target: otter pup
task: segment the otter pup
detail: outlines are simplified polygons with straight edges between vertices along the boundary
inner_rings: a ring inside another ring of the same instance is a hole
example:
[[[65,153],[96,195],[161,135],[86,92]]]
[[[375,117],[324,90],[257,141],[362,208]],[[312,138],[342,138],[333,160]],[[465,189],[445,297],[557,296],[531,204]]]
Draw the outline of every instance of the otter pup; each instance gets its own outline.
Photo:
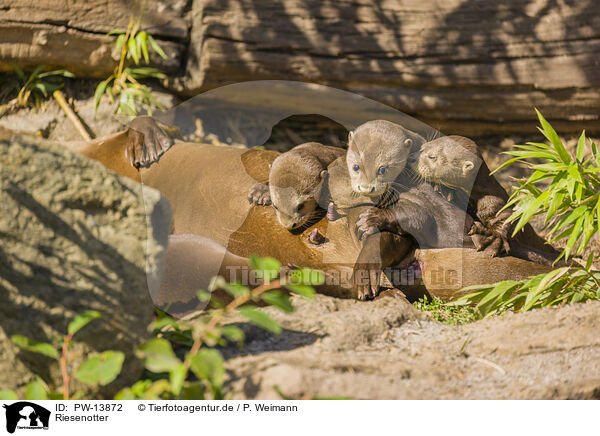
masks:
[[[290,230],[298,229],[321,215],[320,205],[324,203],[326,194],[323,190],[324,180],[327,173],[327,168],[330,163],[344,154],[346,150],[336,147],[328,146],[318,143],[312,142],[299,145],[277,157],[273,162],[270,170],[268,183],[257,183],[250,188],[248,194],[248,199],[251,204],[258,205],[267,205],[272,204],[276,211],[277,217],[282,226]]]
[[[382,195],[390,184],[394,182],[405,169],[409,158],[415,151],[420,149],[425,140],[422,136],[399,125],[385,120],[374,120],[361,125],[349,133],[349,144],[346,159],[352,189],[358,193],[369,196],[377,196]]]
[[[469,232],[478,251],[484,250],[491,252],[494,256],[510,254],[509,235],[513,227],[506,221],[512,213],[509,209],[501,211],[508,199],[506,192],[491,175],[475,142],[462,136],[446,136],[429,142],[423,145],[418,156],[413,161],[411,166],[414,172],[427,181],[434,183],[439,192],[445,195],[450,201],[454,201],[459,196],[469,195],[468,210],[479,221],[475,221]]]

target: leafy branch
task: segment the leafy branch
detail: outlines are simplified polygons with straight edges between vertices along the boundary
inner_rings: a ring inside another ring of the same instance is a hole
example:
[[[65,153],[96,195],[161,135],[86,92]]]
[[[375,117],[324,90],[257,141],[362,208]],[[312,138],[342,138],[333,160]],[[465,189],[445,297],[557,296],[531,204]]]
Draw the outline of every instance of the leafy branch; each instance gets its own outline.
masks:
[[[519,186],[511,196],[505,207],[515,209],[508,220],[516,222],[513,237],[536,215],[545,215],[544,225],[553,242],[568,238],[565,247],[556,260],[569,259],[573,254],[578,256],[584,254],[592,239],[599,236],[600,227],[600,153],[595,143],[590,141],[590,153],[586,156],[586,145],[588,141],[584,131],[579,138],[574,157],[569,153],[556,132],[540,112],[536,110],[541,126],[539,130],[550,143],[529,143],[515,146],[516,150],[505,152],[513,157],[498,168],[494,172],[516,163],[524,164],[533,171],[528,178],[518,180]],[[484,317],[507,310],[524,311],[557,304],[580,302],[592,299],[600,299],[600,272],[593,270],[594,252],[590,250],[584,266],[572,266],[564,267],[520,281],[509,280],[493,284],[479,285],[462,289],[471,292],[448,305],[474,305],[478,315]]]
[[[240,317],[259,327],[276,334],[282,332],[279,324],[263,311],[254,305],[259,302],[275,307],[287,313],[294,310],[288,294],[280,290],[284,288],[306,298],[312,298],[315,292],[312,286],[321,284],[325,281],[322,272],[306,269],[294,270],[289,276],[277,278],[282,265],[276,259],[252,257],[252,268],[264,283],[253,289],[238,283],[229,283],[221,277],[214,278],[209,289],[212,292],[198,291],[198,298],[203,301],[209,301],[213,308],[192,321],[181,321],[162,314],[152,326],[157,333],[157,337],[139,347],[138,354],[145,362],[146,369],[153,374],[151,379],[142,380],[123,390],[117,395],[117,399],[207,399],[225,399],[223,387],[225,371],[223,358],[217,350],[210,347],[227,345],[227,341],[243,344],[244,334],[240,328],[226,323],[227,319],[233,315]],[[176,356],[172,342],[185,344],[189,349],[182,360]],[[227,305],[213,294],[221,289],[233,299]]]
[[[26,398],[34,400],[81,398],[84,394],[83,390],[71,395],[70,384],[73,377],[82,383],[94,386],[104,386],[113,381],[119,375],[124,359],[124,353],[117,351],[108,351],[94,354],[80,365],[72,375],[69,371],[69,350],[72,344],[73,336],[85,326],[93,320],[101,317],[101,313],[94,311],[86,311],[73,319],[68,325],[66,334],[62,337],[61,344],[51,344],[37,341],[21,335],[14,335],[10,338],[14,344],[24,350],[42,355],[58,361],[61,372],[62,382],[62,389],[53,392],[39,377],[26,386]],[[16,399],[16,394],[9,390],[0,391],[0,399]],[[61,353],[56,349],[60,346]]]
[[[150,64],[150,49],[163,58],[168,57],[153,37],[146,32],[140,30],[143,6],[143,1],[136,19],[135,11],[131,16],[126,30],[114,30],[108,33],[109,36],[117,36],[115,43],[115,51],[120,53],[119,61],[113,72],[109,77],[98,84],[95,91],[94,100],[95,112],[98,109],[102,96],[108,94],[112,102],[118,101],[116,112],[133,116],[137,115],[138,104],[143,105],[151,116],[153,108],[164,108],[152,94],[152,90],[146,85],[139,82],[144,79],[166,79],[166,75],[153,67],[138,66],[143,60],[145,64]]]

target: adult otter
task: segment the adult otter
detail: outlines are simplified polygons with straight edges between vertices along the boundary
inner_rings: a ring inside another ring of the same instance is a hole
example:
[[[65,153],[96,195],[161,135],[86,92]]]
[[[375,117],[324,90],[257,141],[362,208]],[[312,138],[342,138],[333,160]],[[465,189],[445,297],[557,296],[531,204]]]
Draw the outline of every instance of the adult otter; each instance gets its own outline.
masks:
[[[251,204],[258,205],[267,205],[272,204],[276,211],[277,217],[282,226],[290,230],[296,230],[312,220],[320,218],[319,205],[323,204],[325,193],[322,188],[329,164],[337,158],[345,154],[345,150],[337,147],[328,146],[318,143],[312,142],[299,145],[277,157],[273,162],[270,170],[268,183],[255,183],[248,192],[248,198]]]

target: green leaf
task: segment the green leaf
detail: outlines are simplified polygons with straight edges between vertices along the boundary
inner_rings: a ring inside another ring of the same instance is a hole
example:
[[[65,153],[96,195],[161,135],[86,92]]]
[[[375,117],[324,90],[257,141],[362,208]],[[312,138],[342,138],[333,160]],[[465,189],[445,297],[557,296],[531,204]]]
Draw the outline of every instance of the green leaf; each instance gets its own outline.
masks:
[[[95,91],[94,98],[94,106],[95,112],[96,112],[99,106],[101,99],[101,98],[105,91],[108,84],[108,80],[104,80],[99,83]]]
[[[278,308],[284,312],[289,313],[293,312],[294,309],[291,303],[288,295],[284,294],[280,291],[275,290],[261,294],[262,300],[270,305]]]
[[[551,284],[569,271],[569,267],[564,267],[552,271],[544,275],[535,289],[528,292],[525,303],[521,309],[523,311],[530,310],[537,301],[539,296],[546,291],[547,287],[551,285]]]
[[[68,328],[68,334],[73,335],[90,322],[95,319],[101,318],[102,317],[101,313],[93,310],[89,310],[78,315],[69,323]]]
[[[287,283],[283,286],[288,289],[294,293],[300,295],[306,299],[310,299],[314,298],[316,292],[315,291],[313,287],[305,285],[303,285],[291,284]]]
[[[561,192],[562,193],[557,193],[553,195],[548,208],[545,220],[545,224],[549,222],[549,221],[556,213],[559,207],[561,207],[564,199],[565,198],[565,194]]]
[[[165,339],[159,338],[155,338],[141,345],[138,349],[138,355],[145,360],[145,365],[148,370],[155,373],[168,372],[182,362],[175,356],[170,343]]]
[[[146,32],[142,31],[137,35],[138,45],[141,50],[142,53],[146,64],[150,63],[149,62],[148,42],[147,39],[148,34]]]
[[[566,245],[565,250],[565,259],[568,259],[575,244],[581,235],[583,231],[583,222],[585,218],[585,214],[579,218],[577,220],[571,230],[571,233]]]
[[[253,324],[273,333],[277,334],[281,333],[282,330],[278,323],[275,321],[265,313],[260,310],[250,306],[243,306],[238,309],[239,313],[246,318]]]
[[[510,165],[516,162],[521,161],[521,159],[520,157],[516,157],[508,160],[492,171],[491,172],[492,175],[496,173]]]
[[[25,398],[28,400],[47,400],[47,391],[45,385],[40,380],[36,380],[31,382],[26,385],[25,394]]]
[[[125,34],[120,34],[117,38],[115,44],[115,51],[117,52],[121,52],[122,49],[125,42]]]
[[[580,183],[584,183],[584,181],[579,168],[575,166],[569,166],[567,170],[570,176],[572,177]]]
[[[550,141],[559,155],[562,161],[566,164],[571,163],[571,158],[568,152],[562,143],[562,142],[553,128],[537,109],[536,110],[542,128],[542,132],[546,138]]]
[[[262,257],[250,256],[250,260],[252,268],[255,272],[258,279],[266,282],[270,282],[274,280],[278,275],[281,267],[281,263],[275,259],[270,257]]]
[[[131,56],[135,64],[138,64],[140,59],[139,58],[139,54],[137,51],[137,45],[135,39],[131,38],[127,41],[128,52]]]
[[[198,290],[196,293],[198,299],[201,301],[207,302],[211,300],[212,293],[202,290]]]
[[[581,162],[583,158],[585,150],[585,144],[586,140],[585,129],[580,136],[577,144],[576,153],[576,157],[577,161]]]
[[[590,271],[593,264],[594,257],[594,253],[592,252],[590,252],[587,259],[585,269],[586,271]]]
[[[50,344],[36,341],[21,335],[13,335],[11,339],[13,343],[20,348],[25,350],[41,354],[58,360],[59,354],[57,350]]]
[[[523,211],[519,220],[515,227],[513,233],[513,237],[528,223],[531,217],[540,211],[540,206],[545,203],[548,198],[552,192],[550,189],[544,192],[537,198],[529,204],[525,211]]]
[[[168,58],[167,57],[165,53],[151,35],[147,35],[147,39],[150,45],[155,52],[164,59]]]
[[[81,364],[74,374],[74,377],[81,382],[92,385],[99,385],[104,386],[115,380],[120,372],[125,358],[124,353],[117,351],[105,351],[90,358]]]
[[[222,326],[221,331],[222,335],[229,339],[229,340],[233,342],[237,342],[238,344],[242,344],[245,336],[242,330],[237,327],[233,326]]]
[[[171,369],[169,376],[170,383],[171,385],[171,389],[174,395],[178,396],[180,394],[182,387],[187,375],[187,369],[184,363],[178,365]]]
[[[7,389],[3,389],[1,390],[0,391],[0,400],[8,401],[17,400],[18,398],[15,392],[11,390]]]
[[[211,384],[218,385],[222,384],[225,371],[223,359],[219,352],[213,349],[202,349],[195,355],[190,357],[190,368],[199,380],[209,380]]]

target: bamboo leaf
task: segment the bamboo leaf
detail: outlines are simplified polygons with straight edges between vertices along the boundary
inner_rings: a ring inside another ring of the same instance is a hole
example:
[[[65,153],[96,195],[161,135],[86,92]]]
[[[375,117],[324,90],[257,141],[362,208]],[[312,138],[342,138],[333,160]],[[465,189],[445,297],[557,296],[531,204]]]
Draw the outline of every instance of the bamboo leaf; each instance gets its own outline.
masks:
[[[152,36],[148,34],[147,39],[150,45],[155,52],[164,59],[168,58],[167,57],[165,53],[159,45],[154,39]]]
[[[577,161],[581,161],[583,158],[585,150],[585,144],[586,140],[585,129],[580,136],[577,144],[576,153],[576,157]]]
[[[542,128],[541,130],[544,135],[551,143],[554,147],[563,162],[567,164],[571,162],[571,158],[568,152],[565,148],[561,141],[556,132],[548,122],[536,108],[536,112]]]

